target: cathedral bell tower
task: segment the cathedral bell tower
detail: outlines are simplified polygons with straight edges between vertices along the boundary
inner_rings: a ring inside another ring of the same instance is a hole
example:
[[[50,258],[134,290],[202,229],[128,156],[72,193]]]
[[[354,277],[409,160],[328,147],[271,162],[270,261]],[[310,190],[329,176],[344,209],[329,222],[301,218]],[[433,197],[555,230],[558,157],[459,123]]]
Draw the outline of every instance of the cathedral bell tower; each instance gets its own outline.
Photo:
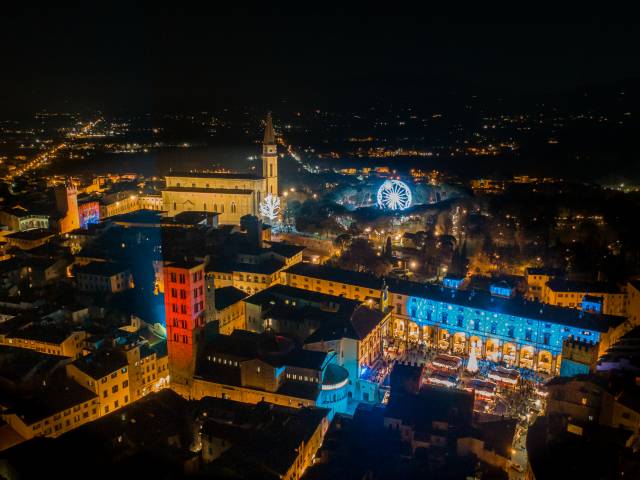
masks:
[[[278,159],[276,139],[270,112],[267,116],[263,142],[262,163],[262,174],[266,181],[266,189],[265,196],[269,194],[274,196],[278,196]]]

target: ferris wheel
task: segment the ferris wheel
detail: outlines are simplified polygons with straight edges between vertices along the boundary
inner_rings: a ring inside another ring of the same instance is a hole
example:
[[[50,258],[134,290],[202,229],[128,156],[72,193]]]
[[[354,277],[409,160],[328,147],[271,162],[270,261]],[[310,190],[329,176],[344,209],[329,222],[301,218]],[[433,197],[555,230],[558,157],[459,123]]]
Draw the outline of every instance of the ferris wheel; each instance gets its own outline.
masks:
[[[386,180],[380,187],[377,193],[377,204],[381,209],[392,210],[405,210],[411,205],[412,199],[411,191],[408,185],[402,181],[393,179],[394,180]]]

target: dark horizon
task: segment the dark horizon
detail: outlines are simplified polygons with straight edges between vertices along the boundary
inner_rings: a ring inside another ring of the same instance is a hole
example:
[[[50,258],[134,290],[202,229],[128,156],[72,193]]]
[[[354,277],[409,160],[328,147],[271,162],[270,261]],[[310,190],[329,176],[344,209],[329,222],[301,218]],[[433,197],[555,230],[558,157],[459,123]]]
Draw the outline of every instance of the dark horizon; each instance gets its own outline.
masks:
[[[639,28],[621,15],[610,19],[588,17],[545,23],[529,16],[508,18],[504,15],[428,16],[413,11],[401,15],[378,13],[366,16],[345,9],[295,13],[217,9],[214,15],[178,8],[170,9],[156,8],[151,14],[135,6],[117,10],[84,6],[78,9],[12,8],[2,21],[2,42],[8,47],[4,61],[6,74],[0,81],[7,111],[65,110],[97,109],[115,112],[196,111],[243,105],[273,108],[285,101],[294,108],[323,108],[390,103],[436,104],[444,98],[489,97],[517,101],[520,97],[571,93],[586,87],[637,83],[640,73],[636,47]]]

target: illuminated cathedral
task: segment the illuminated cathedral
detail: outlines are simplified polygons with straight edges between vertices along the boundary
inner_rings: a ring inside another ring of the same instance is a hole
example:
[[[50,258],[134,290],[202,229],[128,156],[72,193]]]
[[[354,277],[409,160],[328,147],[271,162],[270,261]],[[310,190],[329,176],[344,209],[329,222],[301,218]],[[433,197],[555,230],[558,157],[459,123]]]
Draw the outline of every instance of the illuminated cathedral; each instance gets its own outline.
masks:
[[[267,195],[278,196],[278,159],[276,138],[270,113],[266,119],[262,155],[262,170],[260,175],[249,173],[171,173],[166,176],[166,186],[162,193],[163,209],[171,216],[187,211],[214,212],[219,215],[218,220],[220,224],[238,224],[244,215],[259,215],[261,202]]]

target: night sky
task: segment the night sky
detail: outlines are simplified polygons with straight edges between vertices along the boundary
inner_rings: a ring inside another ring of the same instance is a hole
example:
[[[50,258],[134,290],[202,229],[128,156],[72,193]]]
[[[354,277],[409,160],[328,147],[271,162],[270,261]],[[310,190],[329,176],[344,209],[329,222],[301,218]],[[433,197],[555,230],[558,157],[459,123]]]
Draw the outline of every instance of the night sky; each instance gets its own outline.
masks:
[[[12,8],[0,20],[0,41],[3,46],[3,66],[0,87],[7,112],[23,112],[45,108],[106,109],[130,111],[214,109],[224,105],[254,105],[259,108],[285,99],[294,106],[309,107],[331,105],[364,104],[380,98],[392,101],[438,98],[444,93],[487,94],[503,96],[571,90],[581,86],[634,80],[640,77],[639,38],[640,27],[626,22],[635,16],[622,10],[614,16],[580,18],[548,10],[512,12],[508,15],[468,12],[463,16],[429,16],[417,11],[393,12],[372,10],[368,16],[357,12],[322,8],[315,11],[235,10],[217,6],[213,13],[191,9],[94,8],[40,9]]]

